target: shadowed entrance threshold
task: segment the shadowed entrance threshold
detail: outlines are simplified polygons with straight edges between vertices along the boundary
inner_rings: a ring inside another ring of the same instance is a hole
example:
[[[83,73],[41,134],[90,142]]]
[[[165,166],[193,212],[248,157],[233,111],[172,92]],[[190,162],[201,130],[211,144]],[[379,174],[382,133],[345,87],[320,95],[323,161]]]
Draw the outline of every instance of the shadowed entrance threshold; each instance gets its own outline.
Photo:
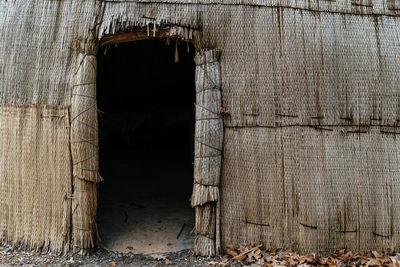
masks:
[[[190,178],[190,169],[182,169],[180,165],[185,159],[180,157],[182,153],[171,148],[171,150],[160,150],[142,151],[142,153],[129,153],[122,151],[118,154],[107,154],[106,159],[112,167],[105,175],[112,177],[118,176],[123,177],[127,180],[131,179],[135,176],[135,184],[123,183],[130,185],[123,187],[111,183],[109,188],[104,193],[100,205],[98,222],[103,245],[108,249],[122,252],[149,253],[177,251],[193,247],[193,238],[190,234],[194,223],[193,210],[184,199],[174,196],[169,192],[174,192],[179,195],[175,187],[180,185],[169,184],[168,181],[180,176],[180,178]],[[156,177],[164,177],[157,186],[153,183]],[[130,174],[125,173],[125,169],[135,168],[134,173]],[[161,165],[155,169],[152,165],[153,161]]]

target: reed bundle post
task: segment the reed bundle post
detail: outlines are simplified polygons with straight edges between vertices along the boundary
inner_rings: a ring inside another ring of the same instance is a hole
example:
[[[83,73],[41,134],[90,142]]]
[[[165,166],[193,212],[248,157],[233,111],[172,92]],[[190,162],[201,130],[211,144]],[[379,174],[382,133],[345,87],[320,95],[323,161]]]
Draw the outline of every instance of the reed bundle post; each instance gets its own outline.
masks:
[[[219,200],[219,190],[222,158],[223,140],[223,125],[221,113],[221,81],[219,60],[220,52],[214,49],[203,49],[198,52],[195,57],[196,69],[196,114],[195,137],[194,172],[194,184],[191,202],[196,211],[195,238],[195,250],[197,254],[204,255],[215,255],[217,237],[216,235],[219,218],[217,218],[217,209]]]

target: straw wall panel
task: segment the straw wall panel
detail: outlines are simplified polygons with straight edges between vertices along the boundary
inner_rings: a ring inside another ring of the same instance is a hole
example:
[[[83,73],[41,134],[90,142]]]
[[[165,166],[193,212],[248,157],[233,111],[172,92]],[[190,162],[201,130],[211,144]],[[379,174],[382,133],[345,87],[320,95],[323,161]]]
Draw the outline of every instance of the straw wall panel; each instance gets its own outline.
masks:
[[[219,47],[222,51],[221,61],[223,105],[227,113],[224,123],[228,126],[268,126],[272,127],[290,125],[371,125],[398,125],[398,93],[400,86],[400,24],[399,18],[362,16],[327,13],[314,13],[290,9],[257,9],[249,7],[221,10],[217,15],[206,13],[204,20],[203,45]]]
[[[229,119],[225,120],[225,125],[265,125],[344,124],[371,123],[371,118],[381,124],[396,124],[398,114],[392,109],[398,106],[397,90],[400,83],[399,72],[392,67],[400,64],[399,17],[349,15],[325,12],[315,13],[297,9],[257,8],[250,6],[239,6],[148,4],[132,2],[126,3],[75,3],[60,1],[43,1],[31,6],[23,1],[2,3],[1,37],[0,49],[5,52],[0,59],[0,72],[5,79],[0,79],[0,103],[37,104],[70,104],[74,65],[78,58],[73,46],[77,40],[90,38],[91,33],[96,34],[95,25],[99,22],[99,39],[103,34],[133,26],[144,26],[147,22],[174,23],[199,27],[203,30],[202,45],[206,47],[219,47],[222,51],[222,62],[224,104],[230,113]]]
[[[398,125],[398,117],[400,73],[395,66],[400,66],[400,17],[382,16],[364,16],[327,12],[312,12],[304,10],[287,8],[258,8],[242,5],[235,6],[223,5],[194,5],[146,4],[134,2],[122,3],[111,3],[107,1],[99,38],[104,34],[117,32],[122,29],[137,26],[144,26],[148,23],[176,23],[187,26],[197,27],[202,31],[201,40],[197,40],[201,47],[215,47],[222,50],[221,62],[223,105],[226,110],[225,125],[245,127],[250,126],[324,125]]]
[[[50,249],[55,252],[62,252],[68,248],[70,236],[71,206],[72,182],[71,157],[69,147],[69,119],[68,110],[63,107],[16,105],[2,105],[0,111],[0,240],[17,246],[46,250]]]
[[[298,1],[289,0],[211,0],[158,0],[156,4],[164,4],[191,5],[195,6],[200,5],[213,5],[214,7],[218,5],[224,6],[235,5],[243,5],[261,7],[284,7],[298,9],[302,9],[314,11],[327,12],[344,13],[365,15],[368,14],[384,14],[392,16],[396,16],[400,15],[400,3],[395,0],[317,0],[308,1],[304,0],[296,0]],[[102,1],[110,5],[121,4],[144,3],[151,3],[155,1],[147,0],[104,0]]]
[[[80,39],[85,39],[92,33],[100,5],[95,1],[51,1],[47,0],[35,1],[18,0],[14,1],[0,1],[0,104],[34,104],[69,105],[71,98],[71,93],[74,61],[76,61],[75,43]]]
[[[221,212],[223,245],[236,244],[261,243],[270,248],[281,247],[297,249],[302,252],[328,252],[343,247],[359,251],[391,249],[397,250],[400,242],[399,209],[400,204],[399,159],[399,135],[390,133],[382,133],[380,127],[370,127],[363,133],[352,132],[358,129],[334,127],[320,131],[309,127],[290,127],[277,129],[258,128],[246,129],[226,129],[221,198],[222,203]]]

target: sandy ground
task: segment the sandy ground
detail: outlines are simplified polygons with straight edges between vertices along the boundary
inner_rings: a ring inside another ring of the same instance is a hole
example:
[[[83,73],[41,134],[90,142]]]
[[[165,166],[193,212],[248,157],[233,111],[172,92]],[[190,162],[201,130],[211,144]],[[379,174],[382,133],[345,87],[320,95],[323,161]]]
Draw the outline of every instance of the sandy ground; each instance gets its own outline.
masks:
[[[193,248],[193,237],[190,233],[193,228],[194,220],[194,216],[193,211],[188,204],[177,201],[155,199],[129,203],[118,202],[111,200],[103,202],[101,216],[99,216],[99,232],[102,239],[103,246],[109,250],[127,253],[131,252],[135,254],[146,254],[172,252]]]
[[[171,148],[165,149],[146,149],[139,150],[110,150],[101,154],[102,172],[105,181],[100,188],[98,214],[97,219],[99,232],[102,242],[102,246],[109,250],[126,253],[143,254],[174,252],[193,248],[193,237],[190,233],[194,226],[194,209],[190,207],[189,200],[192,188],[192,173],[191,160],[182,149]]]
[[[119,252],[139,254],[146,254],[172,252],[193,248],[193,237],[190,233],[194,225],[194,209],[190,207],[189,199],[191,194],[192,172],[190,158],[184,159],[185,154],[180,151],[166,150],[136,151],[123,150],[117,151],[109,151],[102,154],[104,184],[101,184],[97,222],[102,244],[106,249]]]

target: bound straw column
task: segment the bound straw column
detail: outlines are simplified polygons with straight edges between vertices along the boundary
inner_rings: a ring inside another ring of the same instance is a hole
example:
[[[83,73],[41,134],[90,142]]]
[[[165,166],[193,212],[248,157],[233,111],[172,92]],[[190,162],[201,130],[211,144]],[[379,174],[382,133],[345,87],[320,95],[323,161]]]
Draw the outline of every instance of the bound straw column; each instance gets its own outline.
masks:
[[[71,102],[71,152],[73,167],[73,184],[72,207],[72,243],[74,251],[80,250],[82,253],[87,249],[93,248],[98,240],[97,228],[95,219],[97,206],[97,183],[101,181],[98,171],[98,143],[97,120],[96,87],[96,56],[95,49],[88,49],[92,46],[88,43],[82,43],[78,50]]]
[[[223,137],[223,123],[221,115],[221,82],[219,58],[220,52],[214,49],[204,49],[197,53],[195,58],[196,68],[196,114],[195,137],[194,178],[194,185],[191,203],[196,210],[195,239],[195,252],[200,255],[214,255],[219,249],[219,189],[221,168]]]

